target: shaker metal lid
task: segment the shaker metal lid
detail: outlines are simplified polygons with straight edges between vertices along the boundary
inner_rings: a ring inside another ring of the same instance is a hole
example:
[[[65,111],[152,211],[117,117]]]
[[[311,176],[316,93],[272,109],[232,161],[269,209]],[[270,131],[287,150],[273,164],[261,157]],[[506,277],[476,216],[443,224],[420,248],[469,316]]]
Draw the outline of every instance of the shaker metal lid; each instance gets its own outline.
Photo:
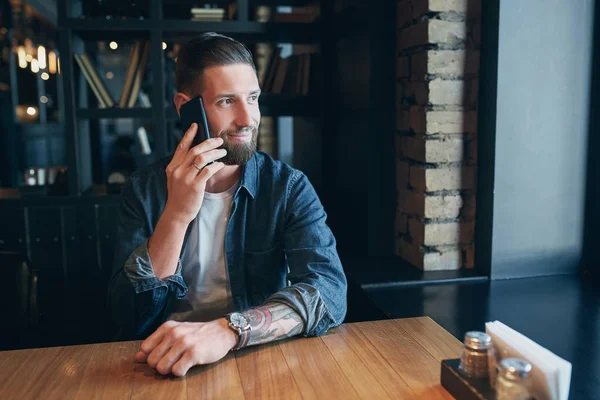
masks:
[[[491,343],[491,337],[484,332],[476,331],[468,331],[465,335],[464,340],[464,344],[468,347],[472,349],[486,349],[490,347]]]
[[[517,358],[504,358],[500,363],[498,369],[500,374],[504,377],[508,379],[525,379],[529,373],[532,369],[532,365],[528,362],[524,360]]]

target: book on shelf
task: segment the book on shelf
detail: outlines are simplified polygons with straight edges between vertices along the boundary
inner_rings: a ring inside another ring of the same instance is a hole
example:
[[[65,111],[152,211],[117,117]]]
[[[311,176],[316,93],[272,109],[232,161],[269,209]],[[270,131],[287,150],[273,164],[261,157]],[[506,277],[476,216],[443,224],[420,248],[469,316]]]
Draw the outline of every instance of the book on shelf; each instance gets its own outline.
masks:
[[[260,87],[263,87],[266,76],[271,58],[274,51],[274,45],[267,43],[257,43],[255,47],[255,63],[257,72],[257,76],[259,83]]]
[[[138,99],[149,55],[150,45],[148,41],[134,43],[129,55],[129,63],[121,95],[118,104],[119,108],[129,108],[134,107]],[[99,108],[109,108],[118,105],[111,96],[104,82],[100,77],[96,69],[86,53],[73,55],[80,69],[98,102]]]
[[[273,19],[276,22],[310,23],[315,22],[319,18],[320,14],[320,8],[318,4],[312,4],[304,6],[297,7],[287,6],[282,6],[276,7],[276,12]]]
[[[88,83],[97,100],[99,108],[106,108],[107,106],[99,91],[91,77],[88,72],[88,71],[82,61],[79,54],[74,54],[74,57],[85,79]]]
[[[128,108],[134,107],[138,98],[138,95],[140,91],[143,78],[146,69],[147,61],[149,56],[150,44],[149,42],[144,42],[143,49],[135,75],[131,89],[131,93],[129,95],[127,105]]]
[[[87,82],[98,101],[99,107],[102,108],[112,107],[115,105],[115,101],[110,95],[103,81],[98,74],[87,54],[84,53],[80,54],[74,54],[74,57]]]
[[[279,61],[277,70],[271,89],[271,93],[276,94],[280,94],[282,91],[288,67],[292,58],[292,56],[283,58]]]
[[[314,80],[314,74],[310,74],[315,68],[316,58],[318,57],[317,48],[313,46],[294,45],[290,53],[285,57],[282,56],[282,48],[280,47],[271,52],[270,58],[268,62],[264,60],[257,64],[257,73],[259,76],[259,81],[264,92],[269,92],[275,94],[290,94],[302,96],[307,96]],[[263,65],[267,65],[266,70],[262,71],[261,69]],[[262,82],[260,78],[263,77]]]
[[[268,6],[260,6],[260,5],[255,7],[254,16],[255,21],[260,22],[267,22],[271,20],[272,12],[272,8]]]
[[[205,3],[203,7],[195,6],[190,9],[190,16],[192,20],[203,21],[220,20],[226,19],[233,20],[237,11],[237,2],[232,2],[227,5],[226,9],[221,7],[224,4],[212,3]]]
[[[128,100],[136,73],[136,70],[140,56],[141,50],[143,43],[141,42],[136,42],[132,47],[129,56],[129,62],[127,70],[123,88],[119,102],[119,108],[127,108]]]
[[[282,47],[277,46],[271,54],[270,60],[266,63],[267,65],[266,70],[263,75],[264,76],[262,86],[264,92],[270,92],[272,87],[274,78],[277,71],[278,66],[281,59]]]
[[[225,14],[225,8],[205,8],[195,7],[190,9],[191,19],[193,21],[223,21]]]
[[[210,8],[194,7],[190,9],[191,14],[194,15],[212,15],[217,14],[224,15],[225,9],[223,8]]]

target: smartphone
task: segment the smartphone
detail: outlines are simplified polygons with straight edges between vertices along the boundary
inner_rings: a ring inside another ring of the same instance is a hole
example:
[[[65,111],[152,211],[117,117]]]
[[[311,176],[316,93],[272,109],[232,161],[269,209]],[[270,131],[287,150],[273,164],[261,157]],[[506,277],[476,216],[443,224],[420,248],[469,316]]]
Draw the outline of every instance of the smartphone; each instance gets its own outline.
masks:
[[[198,129],[192,143],[192,147],[210,138],[208,123],[203,101],[202,96],[198,96],[180,106],[180,115],[181,127],[184,133],[188,130],[192,123],[196,122],[198,126]]]

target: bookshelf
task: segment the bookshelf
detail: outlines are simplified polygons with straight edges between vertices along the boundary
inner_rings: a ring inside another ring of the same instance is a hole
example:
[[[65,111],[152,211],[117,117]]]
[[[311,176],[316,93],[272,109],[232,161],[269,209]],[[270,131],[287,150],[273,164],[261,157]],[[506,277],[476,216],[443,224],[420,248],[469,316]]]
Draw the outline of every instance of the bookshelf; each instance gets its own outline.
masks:
[[[93,184],[92,170],[93,164],[90,160],[99,158],[93,154],[94,139],[94,129],[91,121],[102,119],[134,118],[147,121],[152,127],[151,139],[154,159],[167,155],[172,144],[166,134],[177,119],[176,111],[169,102],[165,87],[170,73],[166,68],[166,56],[162,48],[163,43],[183,42],[201,32],[214,31],[228,35],[252,47],[255,43],[280,43],[303,44],[320,46],[326,36],[322,30],[324,23],[323,17],[311,23],[277,22],[259,22],[251,20],[254,6],[258,5],[277,6],[279,2],[268,0],[255,1],[241,0],[217,3],[237,3],[235,19],[219,21],[194,21],[187,19],[163,18],[165,0],[149,0],[143,18],[119,18],[83,17],[84,2],[75,0],[59,0],[58,5],[59,50],[61,55],[88,52],[85,42],[102,41],[148,41],[150,48],[148,64],[152,66],[151,77],[152,83],[149,98],[152,107],[147,108],[141,107],[126,108],[112,107],[100,108],[90,90],[82,90],[81,85],[87,82],[80,77],[77,62],[61,56],[61,66],[63,78],[64,112],[67,163],[69,170],[69,195],[78,196],[89,192]],[[322,118],[324,114],[322,104],[314,100],[320,97],[313,94],[307,96],[297,96],[292,93],[273,94],[263,92],[260,101],[261,115],[275,117],[282,116]],[[168,6],[191,7],[192,2],[180,1],[170,2]],[[307,1],[286,1],[290,5],[297,6],[315,2]],[[317,69],[322,81],[323,69]]]

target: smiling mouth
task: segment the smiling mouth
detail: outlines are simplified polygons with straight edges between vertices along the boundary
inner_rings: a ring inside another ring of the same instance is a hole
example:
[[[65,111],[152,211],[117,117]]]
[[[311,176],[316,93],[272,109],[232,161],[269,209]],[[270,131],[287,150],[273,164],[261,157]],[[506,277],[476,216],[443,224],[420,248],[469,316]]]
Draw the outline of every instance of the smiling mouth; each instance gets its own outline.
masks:
[[[230,134],[228,135],[230,139],[230,140],[237,141],[246,141],[250,139],[252,135],[250,134],[252,133],[246,133],[244,134]]]

